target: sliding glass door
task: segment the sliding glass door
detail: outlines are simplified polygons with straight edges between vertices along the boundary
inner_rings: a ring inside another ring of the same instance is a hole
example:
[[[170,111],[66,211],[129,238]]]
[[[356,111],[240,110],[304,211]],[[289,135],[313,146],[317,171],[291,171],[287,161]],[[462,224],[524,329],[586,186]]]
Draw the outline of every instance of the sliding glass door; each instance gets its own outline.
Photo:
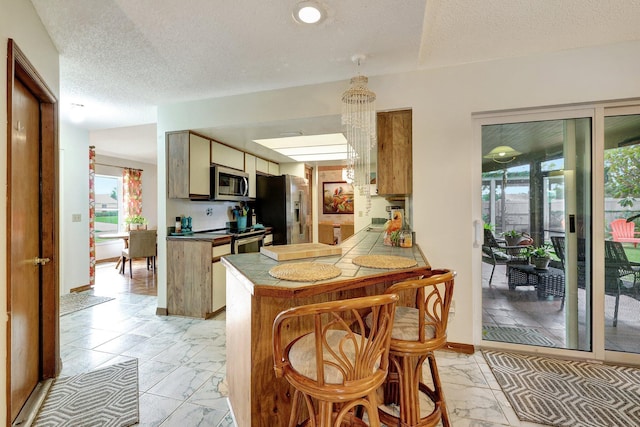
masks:
[[[484,226],[482,285],[483,339],[489,341],[587,351],[592,351],[591,328],[592,315],[591,257],[592,249],[591,209],[592,117],[578,117],[552,120],[535,120],[482,125],[482,211]],[[546,264],[541,260],[546,254],[549,258]]]
[[[604,126],[604,300],[605,317],[604,322],[604,342],[605,350],[615,352],[640,353],[640,113],[637,109],[623,108],[605,109]]]

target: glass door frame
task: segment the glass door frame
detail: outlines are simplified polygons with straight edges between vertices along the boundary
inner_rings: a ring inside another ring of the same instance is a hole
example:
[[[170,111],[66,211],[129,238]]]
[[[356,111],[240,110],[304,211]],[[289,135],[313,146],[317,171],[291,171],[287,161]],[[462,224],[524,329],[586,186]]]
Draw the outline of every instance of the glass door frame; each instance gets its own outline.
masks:
[[[605,303],[604,286],[604,238],[605,234],[604,213],[604,115],[640,114],[640,100],[626,100],[613,102],[599,102],[544,108],[538,108],[478,113],[472,115],[474,130],[473,187],[476,195],[472,203],[474,234],[473,268],[474,343],[482,348],[492,348],[502,350],[532,352],[551,356],[629,364],[640,365],[640,354],[605,351],[604,310]],[[482,298],[481,255],[482,217],[481,194],[482,168],[481,164],[482,152],[482,126],[523,122],[570,119],[575,118],[591,118],[592,122],[591,186],[592,256],[591,262],[592,268],[591,323],[590,327],[592,347],[591,351],[563,349],[488,341],[482,340]]]

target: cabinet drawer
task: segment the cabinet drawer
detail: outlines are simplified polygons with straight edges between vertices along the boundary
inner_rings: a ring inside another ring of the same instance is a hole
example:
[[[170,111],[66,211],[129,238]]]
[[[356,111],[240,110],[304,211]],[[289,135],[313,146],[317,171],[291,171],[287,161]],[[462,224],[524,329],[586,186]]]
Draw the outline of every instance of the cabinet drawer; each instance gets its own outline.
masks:
[[[225,245],[219,246],[214,246],[212,249],[212,257],[214,258],[232,254],[231,253],[231,247],[230,243]]]

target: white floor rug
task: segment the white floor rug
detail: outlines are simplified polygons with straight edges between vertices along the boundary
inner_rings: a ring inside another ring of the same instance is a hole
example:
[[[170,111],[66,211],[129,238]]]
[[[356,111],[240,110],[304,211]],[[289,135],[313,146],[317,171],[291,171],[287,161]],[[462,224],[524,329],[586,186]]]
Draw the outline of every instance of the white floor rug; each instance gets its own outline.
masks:
[[[79,293],[73,293],[62,295],[60,298],[60,316],[61,316],[112,300],[115,298],[102,296],[95,296],[86,292],[81,292]]]

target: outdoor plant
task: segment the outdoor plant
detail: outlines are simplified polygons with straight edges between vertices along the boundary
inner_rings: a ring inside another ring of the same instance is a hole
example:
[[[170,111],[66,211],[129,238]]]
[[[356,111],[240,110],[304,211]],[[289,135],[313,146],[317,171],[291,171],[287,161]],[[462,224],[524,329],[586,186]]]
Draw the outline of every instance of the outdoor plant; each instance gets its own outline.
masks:
[[[504,231],[503,235],[505,239],[508,246],[517,246],[521,240],[522,236],[522,233],[518,231],[514,230],[510,230],[505,232]]]
[[[510,230],[503,233],[503,234],[505,237],[516,238],[521,236],[521,233],[516,230]]]
[[[549,244],[542,244],[544,245],[529,248],[526,250],[527,256],[534,258],[545,258],[550,259],[551,253],[551,248]]]

